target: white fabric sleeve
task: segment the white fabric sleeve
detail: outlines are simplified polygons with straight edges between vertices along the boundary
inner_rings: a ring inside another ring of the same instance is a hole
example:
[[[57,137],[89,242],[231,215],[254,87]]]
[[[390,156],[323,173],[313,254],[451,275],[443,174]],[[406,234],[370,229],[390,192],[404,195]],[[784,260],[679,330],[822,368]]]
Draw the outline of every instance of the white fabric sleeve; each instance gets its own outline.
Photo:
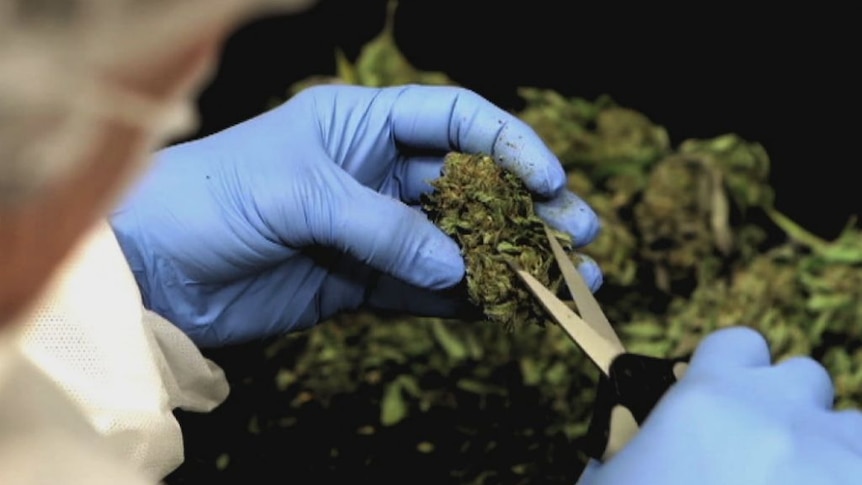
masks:
[[[79,406],[68,398],[67,394],[22,354],[12,327],[0,330],[0,445],[0,485],[38,485],[71,483],[85,485],[153,485],[154,481],[132,465],[108,445],[80,411]]]
[[[204,357],[191,341],[177,328],[156,314],[143,309],[138,287],[109,225],[102,221],[57,273],[51,286],[35,306],[31,315],[24,323],[18,343],[23,354],[53,381],[80,410],[95,430],[107,440],[111,449],[153,481],[161,480],[183,462],[184,457],[181,429],[171,410],[175,408],[204,412],[211,410],[227,397],[228,385],[222,370]]]

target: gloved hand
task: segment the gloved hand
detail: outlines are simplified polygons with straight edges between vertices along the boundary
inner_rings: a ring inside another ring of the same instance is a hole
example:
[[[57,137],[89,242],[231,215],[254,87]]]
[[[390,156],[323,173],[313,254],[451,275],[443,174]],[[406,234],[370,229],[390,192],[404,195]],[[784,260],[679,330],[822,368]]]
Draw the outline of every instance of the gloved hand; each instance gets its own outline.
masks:
[[[353,86],[319,86],[305,90],[277,108],[220,133],[161,151],[150,173],[114,213],[110,221],[142,290],[146,305],[175,323],[201,346],[225,345],[309,327],[343,310],[367,307],[424,315],[453,316],[465,306],[451,289],[464,278],[465,266],[456,243],[431,223],[417,207],[420,194],[431,189],[426,180],[439,177],[445,152],[489,153],[503,166],[516,172],[543,201],[536,206],[540,216],[584,245],[595,237],[600,226],[593,210],[565,188],[567,178],[559,162],[527,125],[470,91],[453,87],[408,86],[377,89]],[[601,273],[593,262],[582,264],[582,273],[595,290],[601,283]]]
[[[685,374],[656,407],[637,434],[622,450],[603,465],[592,463],[577,485],[659,484],[664,485],[766,485],[854,484],[862,482],[862,414],[857,410],[832,411],[834,391],[827,371],[813,360],[799,356],[771,366],[769,351],[763,338],[751,329],[739,327],[719,331],[705,339],[696,351]]]

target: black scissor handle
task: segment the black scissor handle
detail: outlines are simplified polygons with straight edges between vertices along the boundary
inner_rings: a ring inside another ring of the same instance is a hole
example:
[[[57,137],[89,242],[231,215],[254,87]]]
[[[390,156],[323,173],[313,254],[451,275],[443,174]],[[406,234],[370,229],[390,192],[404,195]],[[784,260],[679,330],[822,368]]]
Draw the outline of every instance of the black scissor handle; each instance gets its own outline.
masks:
[[[585,450],[590,457],[600,460],[608,456],[608,445],[611,440],[612,416],[615,407],[621,406],[629,412],[639,427],[665,393],[677,380],[688,361],[688,357],[665,359],[626,353],[617,356],[611,364],[608,377],[602,376],[599,381],[592,419],[585,440]]]

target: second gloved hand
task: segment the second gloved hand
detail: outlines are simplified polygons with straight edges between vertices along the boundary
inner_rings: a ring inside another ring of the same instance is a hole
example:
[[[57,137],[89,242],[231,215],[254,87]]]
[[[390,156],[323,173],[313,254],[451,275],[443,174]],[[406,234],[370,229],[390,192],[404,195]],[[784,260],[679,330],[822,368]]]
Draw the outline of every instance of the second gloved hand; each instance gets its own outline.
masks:
[[[793,358],[773,365],[765,340],[751,329],[741,327],[721,330],[706,338],[696,351],[685,374],[656,407],[636,436],[617,454],[601,466],[592,462],[577,485],[691,485],[807,485],[814,484],[835,485],[856,484],[862,480],[862,414],[857,410],[836,411],[832,410],[834,393],[830,378],[824,368],[809,358]]]
[[[431,189],[427,181],[440,175],[443,157],[449,151],[491,154],[504,167],[516,172],[542,200],[536,211],[551,224],[572,234],[581,245],[590,242],[598,232],[597,216],[586,204],[565,189],[566,176],[558,161],[528,126],[474,93],[455,87],[404,86],[379,89],[353,86],[321,86],[305,90],[281,106],[218,134],[163,150],[157,156],[150,173],[114,213],[111,222],[144,295],[146,305],[175,323],[202,347],[236,343],[308,327],[343,310],[365,306],[427,315],[454,316],[461,305],[444,292],[463,279],[465,268],[458,246],[416,208],[421,194]],[[601,282],[601,274],[593,262],[580,268],[595,290]]]

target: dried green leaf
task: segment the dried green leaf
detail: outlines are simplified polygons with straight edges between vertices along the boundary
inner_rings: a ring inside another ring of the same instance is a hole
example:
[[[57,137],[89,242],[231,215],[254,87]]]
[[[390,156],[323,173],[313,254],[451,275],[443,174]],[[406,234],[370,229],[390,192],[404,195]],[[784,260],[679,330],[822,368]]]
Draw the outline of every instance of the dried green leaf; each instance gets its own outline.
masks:
[[[407,404],[402,393],[402,386],[401,382],[396,380],[385,387],[381,403],[381,409],[380,422],[385,426],[391,426],[396,424],[407,416]]]
[[[444,322],[440,321],[433,321],[431,327],[436,340],[449,356],[451,358],[455,360],[462,360],[468,356],[468,350],[464,344],[459,339],[448,330]]]

